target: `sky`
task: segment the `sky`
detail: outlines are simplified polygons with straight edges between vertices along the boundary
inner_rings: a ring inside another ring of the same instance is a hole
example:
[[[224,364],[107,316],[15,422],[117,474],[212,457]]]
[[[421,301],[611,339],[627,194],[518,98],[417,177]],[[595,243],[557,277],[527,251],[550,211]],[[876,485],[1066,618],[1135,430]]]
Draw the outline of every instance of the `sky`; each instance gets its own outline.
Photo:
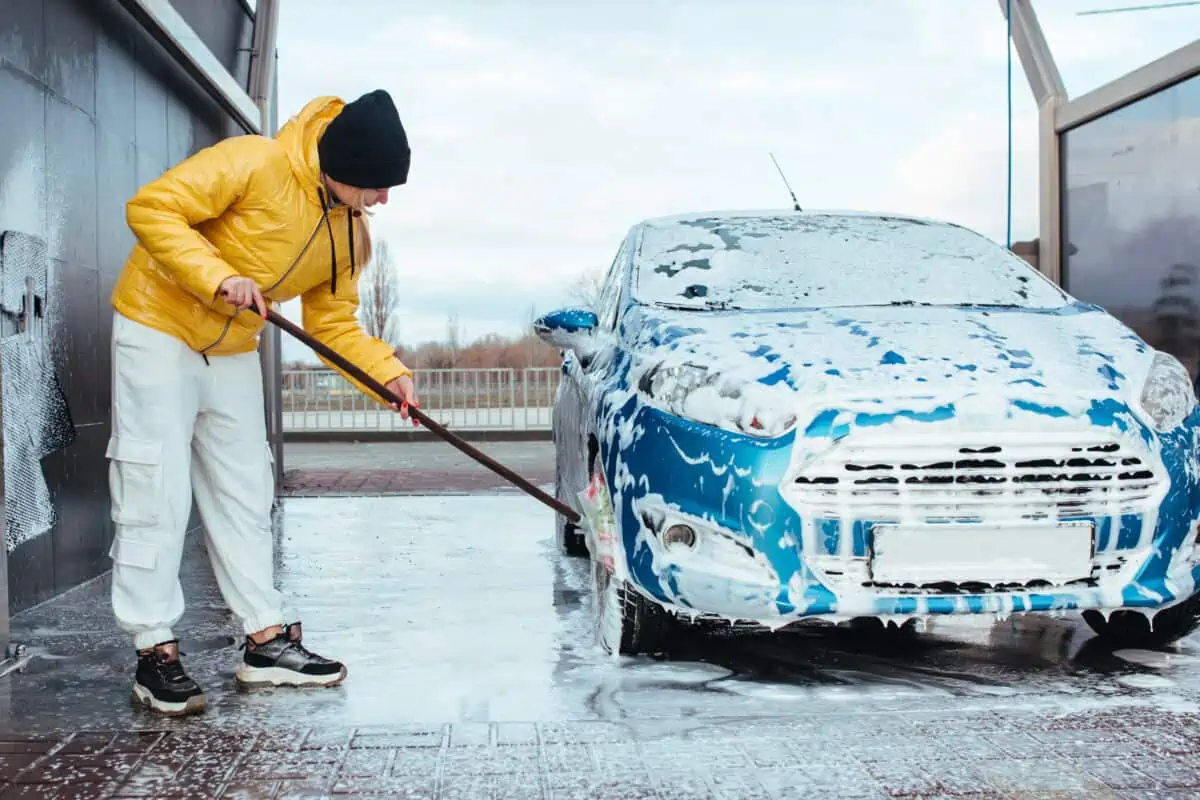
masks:
[[[1006,242],[1008,81],[1005,21],[998,0],[590,0],[428,0],[288,0],[280,10],[279,33],[279,124],[317,95],[334,94],[349,100],[379,87],[390,91],[410,138],[413,160],[409,179],[371,219],[373,236],[387,240],[401,281],[398,334],[406,344],[442,338],[454,313],[467,340],[490,332],[513,336],[527,329],[531,315],[574,303],[570,290],[581,275],[607,268],[628,228],[648,216],[726,209],[789,209],[792,203],[769,155],[773,151],[803,207],[907,213],[956,222]],[[1079,11],[1137,5],[1133,0],[1034,0],[1070,97],[1080,95],[1188,43],[1200,27],[1200,6],[1122,14],[1078,16]],[[1015,51],[1013,57],[1013,241],[1037,236],[1036,108]],[[285,338],[284,360],[313,360],[304,347]],[[299,300],[283,310],[298,322]]]

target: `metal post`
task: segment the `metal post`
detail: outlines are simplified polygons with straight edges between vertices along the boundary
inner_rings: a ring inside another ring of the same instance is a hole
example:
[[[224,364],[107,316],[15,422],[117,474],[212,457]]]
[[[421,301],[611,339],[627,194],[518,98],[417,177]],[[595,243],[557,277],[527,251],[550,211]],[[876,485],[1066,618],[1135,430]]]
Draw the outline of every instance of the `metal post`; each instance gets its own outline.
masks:
[[[263,136],[274,136],[277,116],[277,58],[276,45],[278,10],[278,0],[258,0],[255,16],[249,83],[250,94],[259,111]],[[261,335],[260,357],[264,382],[264,404],[268,441],[275,463],[276,492],[280,489],[284,470],[283,453],[281,355],[281,332],[275,326],[266,326]]]
[[[1062,178],[1060,166],[1060,143],[1056,123],[1058,108],[1067,101],[1067,92],[1030,0],[998,0],[1002,15],[1006,17],[1011,6],[1011,26],[1012,43],[1018,55],[1039,110],[1039,218],[1038,269],[1056,283],[1061,283],[1061,206]]]
[[[1062,140],[1057,130],[1056,121],[1059,107],[1065,99],[1049,96],[1039,103],[1038,119],[1039,181],[1039,228],[1038,269],[1056,284],[1062,286],[1062,198],[1064,178],[1061,166]]]

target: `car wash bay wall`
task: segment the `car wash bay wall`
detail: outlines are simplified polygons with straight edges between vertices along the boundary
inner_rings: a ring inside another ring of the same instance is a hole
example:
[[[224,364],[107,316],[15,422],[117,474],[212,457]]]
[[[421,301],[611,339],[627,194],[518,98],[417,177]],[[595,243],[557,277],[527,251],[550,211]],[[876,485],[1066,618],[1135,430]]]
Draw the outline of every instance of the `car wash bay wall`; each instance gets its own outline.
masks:
[[[125,204],[138,187],[202,147],[242,131],[117,0],[0,0],[0,232],[14,232],[6,244],[20,244],[22,259],[44,247],[45,281],[44,318],[34,321],[30,336],[40,341],[62,389],[75,430],[75,440],[39,459],[52,519],[7,528],[6,547],[9,612],[15,613],[101,574],[111,566],[107,555],[112,536],[105,452],[110,433],[111,290],[134,241],[125,221]],[[172,5],[241,84],[246,85],[253,24],[250,8],[243,0],[173,0]],[[28,491],[29,463],[25,463],[21,487],[13,487],[14,459],[38,460],[27,439],[14,446],[15,437],[30,435],[12,420],[37,412],[47,390],[15,392],[13,362],[4,362],[4,443],[6,516],[12,516],[16,489]],[[17,334],[21,314],[6,313],[2,321],[5,340]],[[0,263],[0,283],[17,275]]]

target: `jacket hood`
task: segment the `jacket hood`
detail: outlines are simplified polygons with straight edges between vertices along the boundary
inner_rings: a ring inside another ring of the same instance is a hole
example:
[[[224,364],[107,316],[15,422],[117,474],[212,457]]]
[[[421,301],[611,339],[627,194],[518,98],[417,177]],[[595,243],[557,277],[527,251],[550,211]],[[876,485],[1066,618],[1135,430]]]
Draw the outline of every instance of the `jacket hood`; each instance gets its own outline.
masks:
[[[293,169],[303,184],[314,192],[320,185],[320,161],[318,153],[318,143],[326,128],[341,112],[346,101],[334,96],[321,96],[309,101],[300,111],[281,127],[275,138],[282,144],[292,164]]]

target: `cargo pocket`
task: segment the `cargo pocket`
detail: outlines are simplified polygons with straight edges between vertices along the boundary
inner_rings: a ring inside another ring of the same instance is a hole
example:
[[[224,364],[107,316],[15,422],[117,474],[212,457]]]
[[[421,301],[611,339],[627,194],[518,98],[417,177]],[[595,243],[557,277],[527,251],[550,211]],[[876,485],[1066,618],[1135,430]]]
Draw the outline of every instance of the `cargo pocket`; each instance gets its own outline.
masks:
[[[151,543],[134,540],[119,534],[114,538],[109,551],[110,557],[116,564],[148,570],[154,570],[157,562],[158,546]]]
[[[111,502],[111,518],[115,523],[126,526],[153,526],[159,524],[162,518],[165,499],[161,459],[162,447],[160,442],[117,436],[112,436],[105,455],[110,460],[109,479]]]

